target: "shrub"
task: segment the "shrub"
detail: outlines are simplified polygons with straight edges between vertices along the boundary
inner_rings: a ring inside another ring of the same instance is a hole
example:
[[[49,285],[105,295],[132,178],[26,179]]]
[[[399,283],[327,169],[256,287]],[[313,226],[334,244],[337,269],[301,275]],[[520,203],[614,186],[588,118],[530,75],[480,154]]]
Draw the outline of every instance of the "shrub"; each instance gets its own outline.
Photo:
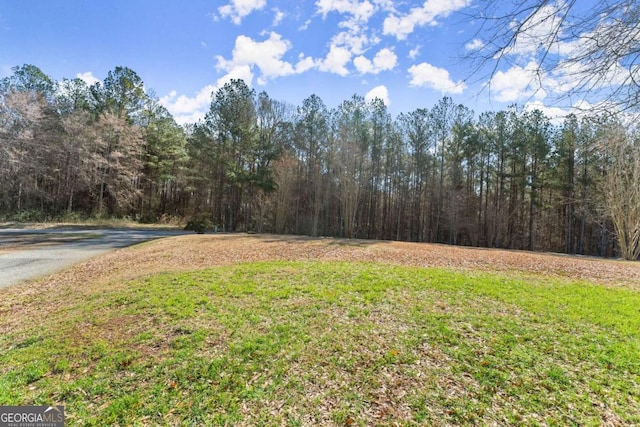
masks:
[[[209,218],[207,214],[200,213],[193,216],[187,223],[184,230],[189,230],[194,231],[199,234],[201,234],[207,231],[213,230],[213,223]]]

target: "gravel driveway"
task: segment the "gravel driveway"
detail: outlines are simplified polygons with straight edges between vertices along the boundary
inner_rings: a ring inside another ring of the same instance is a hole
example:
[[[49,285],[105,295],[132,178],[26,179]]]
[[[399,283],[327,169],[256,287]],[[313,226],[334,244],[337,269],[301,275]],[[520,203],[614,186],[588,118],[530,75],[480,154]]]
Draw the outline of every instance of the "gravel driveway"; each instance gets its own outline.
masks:
[[[109,251],[154,239],[184,234],[186,232],[175,230],[139,229],[112,229],[50,228],[41,230],[21,229],[0,229],[0,288],[16,285],[24,281],[50,274],[84,260]]]

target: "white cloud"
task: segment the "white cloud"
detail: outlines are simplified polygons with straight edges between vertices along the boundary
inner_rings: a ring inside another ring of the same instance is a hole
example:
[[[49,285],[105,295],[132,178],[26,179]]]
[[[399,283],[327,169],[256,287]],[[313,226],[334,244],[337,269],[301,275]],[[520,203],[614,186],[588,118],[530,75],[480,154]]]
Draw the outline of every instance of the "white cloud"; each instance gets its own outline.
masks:
[[[332,44],[348,49],[353,55],[359,55],[365,52],[370,45],[376,44],[379,40],[366,34],[365,30],[355,29],[352,31],[341,31],[332,38]]]
[[[217,68],[229,72],[240,67],[249,67],[250,69],[255,66],[259,68],[260,72],[258,79],[258,84],[266,84],[268,79],[294,74],[297,72],[291,64],[282,59],[291,46],[287,40],[283,40],[279,34],[272,32],[267,40],[260,42],[255,41],[249,37],[242,35],[236,38],[235,46],[232,53],[232,57],[229,61],[221,56],[216,57],[218,62]]]
[[[371,61],[363,56],[358,56],[360,57],[356,57],[353,61],[356,68],[361,74],[372,73],[373,73],[373,65]]]
[[[397,64],[397,56],[391,49],[385,48],[378,52],[374,58],[373,62],[376,70],[390,70],[394,68]]]
[[[563,60],[558,63],[552,74],[554,78],[553,82],[549,77],[545,82],[547,85],[552,84],[553,91],[563,94],[576,89],[582,84],[587,83],[597,72],[597,77],[595,80],[601,88],[626,84],[632,69],[623,67],[620,63],[612,63],[608,69],[594,69],[592,64],[584,62],[582,63],[569,60]]]
[[[485,43],[481,40],[477,38],[465,44],[465,49],[471,51],[476,51],[480,50],[485,47]]]
[[[307,19],[298,29],[299,31],[303,31],[307,30],[312,21],[311,19]]]
[[[262,9],[266,6],[266,0],[232,0],[229,4],[219,7],[218,11],[223,18],[230,18],[234,24],[238,25],[241,24],[243,18],[249,15],[254,11]]]
[[[412,8],[408,14],[401,16],[391,15],[385,18],[383,25],[383,34],[395,36],[399,40],[403,40],[410,34],[414,32],[415,28],[427,25],[436,25],[438,18],[445,17],[471,4],[471,0],[426,0],[421,7]]]
[[[559,125],[570,114],[575,114],[577,110],[574,108],[570,108],[552,107],[544,104],[542,101],[537,100],[535,101],[526,103],[523,110],[528,111],[538,110],[540,111],[551,120],[551,122]]]
[[[492,93],[496,93],[496,99],[501,102],[529,101],[533,98],[538,102],[548,96],[563,96],[573,91],[585,91],[591,88],[581,87],[594,71],[586,64],[561,61],[554,70],[548,72],[541,68],[535,59],[531,59],[525,66],[515,65],[505,71],[499,70],[492,77],[489,83]],[[602,87],[609,85],[614,86],[623,83],[628,71],[618,64],[613,64],[611,68],[605,71],[602,76],[598,76],[600,82],[605,82]]]
[[[282,11],[276,8],[274,10],[273,8],[274,14],[274,19],[272,23],[272,27],[277,27],[284,19],[287,15]]]
[[[325,59],[318,62],[318,68],[320,71],[324,71],[344,76],[348,75],[349,71],[346,66],[351,60],[352,54],[349,49],[332,44],[328,53]]]
[[[212,95],[225,84],[234,79],[240,79],[250,86],[252,85],[253,75],[249,66],[244,65],[235,67],[226,74],[218,79],[215,85],[211,84],[205,86],[193,96],[180,95],[174,90],[167,95],[160,98],[159,102],[171,113],[178,124],[194,123],[204,118],[210,107],[212,99]]]
[[[556,0],[536,9],[521,22],[512,21],[510,30],[518,29],[512,44],[496,54],[495,59],[502,58],[502,64],[513,64],[509,69],[496,71],[488,85],[497,92],[497,100],[504,102],[528,100],[533,97],[538,101],[548,96],[561,98],[572,92],[596,97],[599,90],[624,84],[629,75],[630,70],[617,63],[611,64],[610,69],[600,70],[593,67],[592,55],[587,55],[592,44],[597,44],[600,32],[608,33],[607,23],[603,21],[597,24],[593,31],[578,34],[566,32],[562,26],[567,4],[565,0]],[[468,47],[474,47],[482,42],[474,40]],[[574,58],[587,58],[583,62]]]
[[[571,114],[579,118],[592,116],[593,111],[619,111],[618,106],[613,103],[602,101],[604,102],[591,103],[585,100],[581,100],[569,106],[551,106],[546,104],[540,100],[535,100],[524,104],[524,110],[527,111],[539,110],[547,116],[554,125],[561,125],[565,118]],[[626,119],[637,122],[639,116],[631,114],[623,114],[618,117],[626,117]]]
[[[82,80],[90,86],[96,83],[100,82],[100,80],[94,76],[93,75],[91,71],[87,71],[89,72],[75,74],[77,79],[78,78]]]
[[[394,0],[373,0],[373,2],[378,9],[380,9],[390,11],[394,10]]]
[[[161,97],[159,101],[174,117],[177,123],[182,124],[198,121],[204,117],[211,103],[211,93],[217,89],[212,85],[207,85],[191,98],[184,95],[178,96],[175,90],[171,91],[168,95]]]
[[[512,67],[506,71],[497,71],[490,81],[491,90],[497,92],[496,99],[501,102],[512,102],[529,98],[535,94],[537,86],[534,83],[538,76],[536,62],[529,62],[525,67],[517,66]],[[538,96],[544,95],[541,91]]]
[[[414,59],[419,55],[421,47],[422,46],[416,46],[414,49],[410,50],[409,54],[408,55],[409,59],[415,60]]]
[[[381,41],[368,26],[368,21],[378,10],[388,8],[388,0],[317,0],[315,4],[318,12],[325,19],[329,13],[336,13],[346,16],[337,24],[342,30],[333,36],[330,43],[330,50],[324,60],[318,60],[320,70],[332,72],[341,75],[345,75],[349,73],[346,66],[353,56],[362,55],[372,46],[377,44]],[[363,58],[357,61],[363,66]]]
[[[248,86],[253,86],[253,81],[254,75],[249,65],[237,65],[232,68],[228,73],[216,80],[216,90],[222,87],[226,83],[233,79],[243,80]]]
[[[314,60],[301,54],[295,67],[291,63],[284,61],[283,57],[290,48],[290,43],[282,38],[279,34],[272,32],[265,41],[256,41],[244,35],[238,36],[230,60],[221,56],[217,56],[217,68],[224,72],[223,76],[217,79],[216,83],[206,86],[193,96],[179,95],[174,90],[160,99],[161,104],[166,107],[179,124],[195,122],[203,118],[208,110],[211,102],[211,95],[232,79],[242,79],[247,85],[252,86],[254,78],[254,68],[258,70],[257,84],[265,85],[269,79],[305,72],[319,65]]]
[[[370,102],[377,98],[382,100],[387,107],[390,105],[390,101],[388,89],[383,84],[372,89],[365,94],[365,100]]]
[[[451,80],[449,72],[445,69],[439,68],[425,62],[411,67],[408,70],[412,78],[410,82],[410,86],[421,87],[429,87],[444,93],[455,94],[459,94],[463,92],[466,87],[465,82],[460,82],[456,83]]]
[[[566,57],[579,55],[585,41],[593,39],[593,33],[585,33],[567,39],[566,35],[558,31],[562,26],[566,4],[564,0],[557,0],[538,8],[521,23],[515,21],[510,24],[510,30],[519,27],[512,44],[497,54],[518,57],[521,61],[528,61],[543,50],[549,50],[545,53]],[[475,39],[471,44],[484,43]]]
[[[310,70],[316,67],[317,65],[317,61],[310,57],[305,57],[304,54],[300,54],[299,59],[299,61],[297,62],[295,67],[296,73],[300,74]]]
[[[356,57],[354,60],[354,64],[356,68],[360,73],[364,74],[368,73],[375,74],[388,70],[392,70],[397,64],[397,56],[391,49],[385,48],[377,53],[372,61],[362,56]]]
[[[343,14],[351,14],[355,20],[359,22],[367,22],[375,12],[375,6],[367,0],[361,2],[357,0],[319,0],[315,3],[319,13],[325,18],[331,12],[337,12]]]

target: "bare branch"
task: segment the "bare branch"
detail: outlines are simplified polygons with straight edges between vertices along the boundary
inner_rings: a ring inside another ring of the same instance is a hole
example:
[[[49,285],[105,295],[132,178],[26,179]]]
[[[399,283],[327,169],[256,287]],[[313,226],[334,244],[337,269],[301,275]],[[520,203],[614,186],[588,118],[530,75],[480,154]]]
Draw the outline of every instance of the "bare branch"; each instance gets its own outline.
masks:
[[[531,73],[531,91],[544,90],[555,102],[582,100],[605,105],[615,105],[622,110],[637,110],[640,105],[638,101],[640,89],[637,77],[639,71],[640,43],[640,4],[632,0],[613,1],[607,0],[600,1],[588,10],[581,9],[576,0],[515,0],[510,2],[487,0],[481,3],[483,11],[471,16],[474,22],[479,22],[479,28],[472,38],[482,48],[474,50],[465,57],[475,65],[473,76],[484,83],[489,92],[496,77],[512,66],[519,66]]]

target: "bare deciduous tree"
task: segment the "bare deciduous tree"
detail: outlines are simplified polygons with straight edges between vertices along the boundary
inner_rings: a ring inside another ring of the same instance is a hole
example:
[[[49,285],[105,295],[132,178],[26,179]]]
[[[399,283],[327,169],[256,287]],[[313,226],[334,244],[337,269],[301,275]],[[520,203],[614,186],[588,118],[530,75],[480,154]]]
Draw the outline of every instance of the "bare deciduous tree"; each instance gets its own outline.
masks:
[[[116,213],[121,213],[132,207],[138,195],[137,185],[142,166],[140,159],[144,142],[141,130],[136,126],[132,126],[123,118],[108,112],[100,115],[96,125],[98,134],[97,145],[103,157],[100,162],[99,175],[98,215],[104,215],[106,206],[105,199],[109,196],[111,207]]]
[[[19,91],[10,91],[4,97],[4,101],[0,107],[0,123],[2,124],[0,134],[0,177],[6,186],[4,202],[9,208],[20,210],[25,209],[25,201],[35,194],[37,188],[33,185],[38,169],[39,160],[46,156],[42,155],[45,147],[41,146],[37,137],[43,126],[46,104],[41,96],[37,92]]]
[[[570,103],[588,99],[590,109],[595,101],[605,108],[615,104],[622,110],[637,110],[640,105],[640,4],[635,0],[605,0],[588,2],[573,0],[483,0],[480,11],[472,16],[473,20],[480,23],[479,29],[467,45],[470,59],[474,60],[481,80],[489,76],[492,82],[505,65],[517,65],[532,78],[530,93],[542,90]]]
[[[640,255],[640,147],[637,135],[629,135],[622,126],[616,123],[607,127],[601,137],[602,151],[608,154],[610,166],[604,179],[604,193],[607,210],[613,223],[622,257],[628,260],[637,260]]]

